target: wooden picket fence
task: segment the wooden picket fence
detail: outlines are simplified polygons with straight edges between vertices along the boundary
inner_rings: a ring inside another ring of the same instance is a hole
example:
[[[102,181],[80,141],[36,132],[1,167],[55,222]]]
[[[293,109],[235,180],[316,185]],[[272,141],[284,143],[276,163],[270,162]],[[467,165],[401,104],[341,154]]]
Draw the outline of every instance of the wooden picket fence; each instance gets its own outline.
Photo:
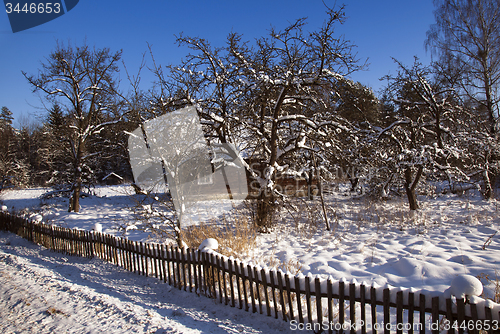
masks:
[[[500,305],[474,296],[467,299],[452,298],[444,294],[385,286],[367,285],[361,283],[299,275],[295,276],[278,270],[256,267],[211,251],[184,249],[152,243],[136,242],[101,233],[56,227],[32,222],[1,211],[0,216],[0,230],[8,230],[49,249],[71,255],[100,258],[137,274],[155,277],[180,289],[210,297],[223,304],[289,321],[291,329],[310,329],[316,332],[341,333],[437,333],[444,331],[451,333],[500,333]]]

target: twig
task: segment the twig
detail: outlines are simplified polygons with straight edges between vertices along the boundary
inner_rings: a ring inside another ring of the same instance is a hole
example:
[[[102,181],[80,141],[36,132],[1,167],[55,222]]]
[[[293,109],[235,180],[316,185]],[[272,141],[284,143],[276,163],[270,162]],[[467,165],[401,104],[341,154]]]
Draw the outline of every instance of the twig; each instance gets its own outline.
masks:
[[[489,246],[491,243],[493,238],[497,233],[499,231],[495,231],[486,241],[483,245],[482,249],[485,250],[487,246]]]

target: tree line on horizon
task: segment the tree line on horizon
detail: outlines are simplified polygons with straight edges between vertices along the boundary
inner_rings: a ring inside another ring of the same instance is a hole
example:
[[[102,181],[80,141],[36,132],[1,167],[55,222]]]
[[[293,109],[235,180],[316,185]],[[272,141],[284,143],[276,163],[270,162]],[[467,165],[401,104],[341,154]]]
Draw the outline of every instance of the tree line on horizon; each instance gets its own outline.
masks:
[[[202,38],[179,35],[176,43],[190,50],[180,65],[161,66],[149,48],[155,82],[148,91],[140,90],[142,63],[136,76],[128,73],[129,87],[127,92],[120,91],[116,82],[122,53],[93,47],[58,44],[43,64],[37,76],[22,72],[34,90],[45,96],[50,106],[45,120],[39,124],[25,124],[14,130],[10,109],[3,107],[0,116],[0,174],[2,185],[10,184],[18,187],[67,185],[73,193],[69,209],[77,212],[82,187],[100,183],[111,171],[132,182],[127,150],[127,134],[145,121],[188,105],[196,105],[208,142],[235,145],[244,153],[247,171],[259,182],[261,188],[254,207],[258,226],[269,226],[278,207],[287,197],[276,188],[276,178],[280,175],[314,177],[328,183],[338,167],[353,171],[346,176],[354,190],[359,187],[378,199],[395,193],[407,195],[410,210],[418,209],[417,194],[423,179],[447,180],[451,192],[479,186],[485,198],[493,198],[496,179],[500,170],[499,119],[500,87],[500,0],[435,0],[435,23],[428,31],[426,46],[436,57],[430,65],[423,65],[417,58],[413,64],[399,64],[398,74],[386,77],[388,86],[377,97],[371,89],[349,79],[349,75],[364,68],[365,63],[357,58],[354,44],[335,33],[335,28],[347,18],[343,7],[327,8],[324,24],[315,31],[305,31],[306,19],[300,19],[281,30],[273,29],[266,35],[250,43],[237,33],[229,33],[225,45],[217,46]],[[259,170],[253,167],[255,161],[259,162]]]

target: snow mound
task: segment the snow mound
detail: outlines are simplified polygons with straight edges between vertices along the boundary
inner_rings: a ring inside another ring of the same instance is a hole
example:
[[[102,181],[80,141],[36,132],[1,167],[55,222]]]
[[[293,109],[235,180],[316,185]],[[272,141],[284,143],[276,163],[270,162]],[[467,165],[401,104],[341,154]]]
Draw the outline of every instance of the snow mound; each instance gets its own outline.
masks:
[[[102,233],[102,225],[99,223],[95,223],[94,227],[94,231],[97,232]]]
[[[213,238],[207,238],[209,239],[205,239],[201,244],[200,243],[199,250],[206,250],[210,249],[213,250],[217,250],[219,245],[217,240]]]
[[[31,218],[33,222],[37,223],[41,223],[43,219],[43,216],[39,214],[36,214],[31,217]]]
[[[473,264],[474,260],[470,257],[467,255],[459,255],[451,257],[448,261],[466,265]]]
[[[471,275],[459,275],[452,280],[451,285],[451,294],[459,298],[465,298],[465,296],[480,296],[483,290],[483,286],[481,282],[475,277]]]

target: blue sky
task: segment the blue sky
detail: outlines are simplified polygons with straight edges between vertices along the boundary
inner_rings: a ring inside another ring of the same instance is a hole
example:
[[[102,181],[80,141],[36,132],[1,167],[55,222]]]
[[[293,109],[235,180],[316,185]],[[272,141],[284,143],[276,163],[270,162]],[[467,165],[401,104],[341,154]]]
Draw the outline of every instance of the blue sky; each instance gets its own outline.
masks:
[[[231,31],[243,34],[244,40],[253,40],[268,33],[270,27],[283,28],[298,18],[308,17],[308,30],[316,30],[326,18],[324,5],[321,0],[302,1],[298,0],[255,0],[249,1],[231,0],[186,0],[182,1],[160,0],[81,0],[75,8],[59,18],[34,28],[13,34],[6,13],[0,13],[0,106],[7,106],[18,120],[24,115],[43,115],[41,98],[34,93],[20,71],[36,74],[41,63],[54,49],[57,40],[81,45],[86,40],[87,44],[101,48],[109,47],[113,52],[123,48],[123,59],[131,73],[137,70],[149,42],[152,46],[156,62],[163,65],[178,64],[188,49],[175,46],[175,35],[182,32],[186,35],[205,38],[215,46],[221,46]],[[387,74],[396,74],[397,68],[391,56],[407,64],[413,63],[413,56],[417,56],[425,63],[430,62],[430,55],[424,51],[426,32],[434,21],[432,0],[411,1],[407,0],[345,0],[347,19],[345,24],[337,27],[338,35],[342,34],[356,45],[359,58],[367,59],[370,64],[368,71],[356,73],[351,78],[373,88],[376,92],[384,85],[378,79]],[[151,85],[151,76],[144,71],[141,89],[147,90]],[[123,70],[120,75],[123,90],[127,89],[126,76]],[[335,2],[324,0],[329,6]],[[147,65],[151,65],[150,59],[146,57]]]

